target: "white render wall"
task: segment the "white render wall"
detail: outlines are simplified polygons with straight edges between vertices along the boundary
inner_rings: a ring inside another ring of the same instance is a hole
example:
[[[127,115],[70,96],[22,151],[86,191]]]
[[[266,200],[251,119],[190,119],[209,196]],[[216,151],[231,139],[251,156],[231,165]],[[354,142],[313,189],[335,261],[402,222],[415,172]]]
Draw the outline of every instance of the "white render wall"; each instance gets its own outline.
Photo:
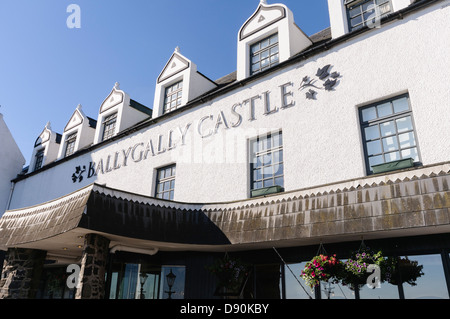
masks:
[[[20,208],[44,202],[67,194],[94,182],[118,189],[143,195],[154,196],[155,176],[156,169],[173,163],[177,164],[175,201],[201,203],[242,200],[249,197],[248,139],[269,131],[283,129],[285,189],[288,191],[346,180],[365,177],[365,163],[357,108],[379,100],[409,92],[423,165],[429,165],[450,160],[450,141],[447,136],[450,129],[450,114],[449,110],[450,92],[447,80],[450,63],[450,30],[447,26],[450,6],[444,7],[444,1],[426,9],[359,36],[299,63],[285,68],[185,112],[162,120],[150,127],[54,167],[17,183],[11,208]],[[318,91],[317,100],[306,100],[304,91],[299,91],[300,83],[305,76],[314,77],[318,68],[332,64],[332,71],[340,72],[341,77],[334,91]],[[85,177],[81,183],[73,183],[71,177],[76,167],[103,160],[105,166],[109,155],[111,168],[117,151],[118,168],[89,179]],[[271,109],[281,106],[281,86],[290,82],[294,83],[285,90],[294,95],[287,98],[288,102],[296,102],[293,106],[268,115],[263,114],[264,93],[269,91]],[[138,160],[148,141],[152,140],[155,154],[157,153],[159,134],[165,143],[166,152],[135,162],[131,154],[134,148],[134,159]],[[201,139],[197,124],[202,123],[202,134],[206,135],[213,130],[222,111],[229,128],[225,130],[225,124],[220,124],[216,134]],[[249,103],[243,102],[259,94],[260,99],[255,99],[255,121],[249,121]],[[170,133],[176,146],[170,150],[167,140]],[[243,116],[239,126],[237,114],[232,113],[233,105],[241,103],[233,109]],[[182,131],[187,145],[181,145]],[[123,149],[128,154],[125,165]]]
[[[11,191],[11,180],[15,178],[21,171],[25,163],[25,159],[22,154],[15,141],[3,118],[3,116],[0,112],[0,145],[1,149],[0,156],[0,216],[2,216],[7,206]]]

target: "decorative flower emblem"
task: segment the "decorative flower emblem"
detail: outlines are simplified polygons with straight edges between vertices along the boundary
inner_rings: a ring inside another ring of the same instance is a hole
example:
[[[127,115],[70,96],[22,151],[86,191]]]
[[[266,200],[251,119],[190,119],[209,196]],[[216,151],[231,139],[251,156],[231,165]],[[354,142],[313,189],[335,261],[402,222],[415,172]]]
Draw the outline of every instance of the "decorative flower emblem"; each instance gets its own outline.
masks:
[[[72,180],[74,184],[75,183],[78,181],[80,183],[84,180],[83,174],[86,170],[86,166],[80,167],[82,166],[78,166],[75,168],[75,172],[72,176]]]
[[[312,79],[308,76],[305,76],[302,80],[299,90],[302,90],[306,88],[310,88],[306,94],[306,98],[310,100],[316,100],[317,91],[313,89],[321,90],[332,91],[337,84],[339,79],[342,75],[338,72],[333,72],[330,74],[331,65],[327,65],[318,69],[316,75],[318,79]],[[318,80],[323,81],[322,86],[317,85]]]

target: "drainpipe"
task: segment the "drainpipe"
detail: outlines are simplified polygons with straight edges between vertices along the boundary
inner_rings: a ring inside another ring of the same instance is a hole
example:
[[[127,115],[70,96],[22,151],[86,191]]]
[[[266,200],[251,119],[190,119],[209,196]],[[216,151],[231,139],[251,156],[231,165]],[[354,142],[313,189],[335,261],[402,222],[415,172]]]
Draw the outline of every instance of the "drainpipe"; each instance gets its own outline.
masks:
[[[15,182],[11,182],[10,194],[9,195],[8,201],[6,206],[5,211],[8,211],[10,209],[10,205],[12,200],[13,193],[15,188]]]
[[[118,251],[122,251],[140,254],[151,255],[155,255],[159,250],[158,248],[150,249],[144,249],[131,247],[120,245],[116,245],[110,249],[110,253],[113,254]]]

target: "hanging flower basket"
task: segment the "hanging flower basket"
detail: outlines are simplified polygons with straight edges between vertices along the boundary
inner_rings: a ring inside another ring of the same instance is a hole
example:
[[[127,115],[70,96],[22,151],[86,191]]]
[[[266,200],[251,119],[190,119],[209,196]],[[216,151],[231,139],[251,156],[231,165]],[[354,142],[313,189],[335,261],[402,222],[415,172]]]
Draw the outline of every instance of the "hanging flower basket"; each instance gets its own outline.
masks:
[[[341,270],[342,263],[337,259],[336,255],[329,256],[321,254],[321,255],[316,256],[309,262],[305,266],[301,273],[301,277],[311,289],[319,285],[320,281],[327,282],[337,282],[339,277]]]
[[[367,249],[361,249],[356,252],[352,253],[351,257],[344,263],[344,270],[345,270],[342,274],[341,280],[343,285],[347,285],[353,288],[356,286],[360,286],[365,285],[370,274],[367,270],[368,270],[369,265],[375,265],[379,266],[381,271],[381,275],[380,282],[384,281],[384,277],[386,265],[385,259],[383,256],[382,251],[374,252]]]
[[[218,283],[216,291],[216,295],[227,296],[238,296],[242,291],[249,275],[250,267],[238,259],[230,258],[227,253],[224,258],[217,260],[214,264],[207,267],[206,268],[218,278]]]
[[[423,271],[423,265],[418,265],[418,262],[409,260],[408,257],[402,258],[391,257],[386,260],[386,281],[393,285],[398,285],[403,283],[407,283],[412,286],[417,286],[416,282],[418,278],[424,275]]]

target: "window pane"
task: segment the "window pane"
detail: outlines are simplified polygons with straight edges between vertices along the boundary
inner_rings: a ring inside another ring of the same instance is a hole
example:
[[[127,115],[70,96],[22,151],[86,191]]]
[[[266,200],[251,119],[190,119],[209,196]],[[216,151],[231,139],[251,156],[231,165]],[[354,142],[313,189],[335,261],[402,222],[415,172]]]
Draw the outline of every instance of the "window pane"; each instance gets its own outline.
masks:
[[[274,186],[274,182],[273,179],[267,179],[269,180],[264,180],[264,187],[269,187]]]
[[[366,140],[371,140],[376,139],[380,137],[379,129],[378,125],[374,125],[376,126],[372,126],[365,128],[365,136]]]
[[[385,154],[385,162],[389,162],[393,161],[400,160],[400,153],[398,152],[395,152],[391,153]]]
[[[350,10],[349,11],[349,16],[352,18],[359,14],[361,14],[361,10],[359,6],[358,6]]]
[[[283,175],[283,164],[275,164],[273,168],[274,172],[274,176],[278,176]]]
[[[275,178],[275,185],[279,186],[284,187],[284,177],[279,177]]]
[[[381,143],[380,140],[375,140],[377,141],[369,142],[367,144],[367,149],[368,155],[373,155],[382,153]]]
[[[377,115],[376,114],[376,109],[375,107],[371,107],[362,110],[362,117],[364,122],[370,121],[371,120],[376,119]]]
[[[263,157],[263,161],[264,163],[262,164],[267,165],[268,165],[272,164],[272,154],[270,153],[266,154]]]
[[[260,50],[260,44],[258,43],[254,45],[251,47],[251,53],[253,53],[253,54],[258,51]]]
[[[371,157],[369,159],[369,166],[371,167],[379,164],[383,164],[385,162],[383,156],[379,155],[381,156],[377,156]]]
[[[279,50],[278,46],[274,46],[276,47],[270,49],[270,55],[273,55],[278,53],[279,51]]]
[[[408,111],[409,109],[409,105],[407,97],[396,100],[393,101],[394,111],[396,113],[402,112],[404,111]]]
[[[399,136],[400,146],[402,149],[405,148],[412,147],[416,145],[414,134],[413,132],[409,132],[409,133],[400,134]]]
[[[398,131],[400,133],[408,131],[413,130],[412,121],[410,116],[408,117],[407,117],[396,120]]]
[[[264,167],[263,169],[263,173],[264,177],[268,178],[266,177],[273,175],[273,167],[271,166],[267,166],[269,167]]]
[[[392,114],[392,107],[390,102],[382,104],[378,106],[377,107],[378,113],[378,117],[384,117]]]
[[[418,162],[419,160],[417,148],[410,148],[412,149],[402,150],[401,154],[403,159],[411,158],[414,159],[415,162]]]
[[[282,145],[282,135],[279,133],[274,133],[276,134],[272,134],[272,147],[278,147]]]
[[[383,137],[396,134],[396,130],[394,121],[390,121],[390,122],[381,123],[380,126],[381,133]]]
[[[373,9],[374,6],[373,1],[369,1],[371,2],[364,3],[362,6],[362,10],[365,11],[372,9]]]
[[[274,163],[284,162],[283,161],[283,151],[281,150],[279,151],[274,153]]]
[[[423,275],[417,278],[415,287],[407,283],[403,283],[404,294],[406,299],[449,299],[449,294],[447,288],[441,256],[438,254],[432,255],[410,256],[407,258],[411,261],[417,261],[418,265],[423,267],[422,271]]]
[[[263,68],[269,65],[269,59],[265,59],[261,61],[261,67]]]
[[[384,152],[393,151],[398,150],[398,142],[396,137],[389,137],[383,139],[383,148]]]
[[[253,180],[255,181],[262,180],[262,170],[260,169],[258,169],[254,171],[254,173]]]
[[[262,188],[262,182],[257,182],[253,183],[253,189],[258,189]]]
[[[259,167],[263,166],[262,159],[261,155],[260,157],[259,155],[256,159],[256,167]]]
[[[278,34],[274,34],[276,35],[271,36],[270,40],[270,44],[273,44],[278,43]]]
[[[261,49],[263,49],[269,46],[269,39],[265,39],[267,40],[263,40],[261,43]]]
[[[358,15],[360,16],[356,16],[355,18],[351,19],[351,25],[352,27],[356,26],[361,23],[362,23],[362,15]]]
[[[271,56],[270,60],[270,64],[271,62],[272,64],[278,62],[279,58],[278,54],[277,54],[273,56]]]

